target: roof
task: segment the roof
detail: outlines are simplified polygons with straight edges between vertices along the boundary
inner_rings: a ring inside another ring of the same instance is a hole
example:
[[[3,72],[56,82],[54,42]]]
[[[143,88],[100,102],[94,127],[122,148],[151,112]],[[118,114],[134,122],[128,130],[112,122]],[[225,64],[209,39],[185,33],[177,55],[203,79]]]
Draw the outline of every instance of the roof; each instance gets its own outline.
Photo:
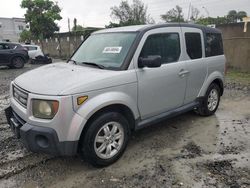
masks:
[[[21,45],[21,44],[16,42],[12,42],[0,41],[1,44],[10,44],[17,45]]]
[[[105,29],[94,32],[93,34],[103,33],[120,32],[145,32],[152,29],[155,29],[163,27],[188,27],[201,29],[204,32],[216,33],[220,33],[220,30],[214,28],[208,27],[201,25],[196,24],[180,23],[165,23],[163,24],[155,24],[141,25],[137,25],[120,27]]]
[[[40,47],[38,45],[28,44],[21,44],[22,46],[33,47]]]

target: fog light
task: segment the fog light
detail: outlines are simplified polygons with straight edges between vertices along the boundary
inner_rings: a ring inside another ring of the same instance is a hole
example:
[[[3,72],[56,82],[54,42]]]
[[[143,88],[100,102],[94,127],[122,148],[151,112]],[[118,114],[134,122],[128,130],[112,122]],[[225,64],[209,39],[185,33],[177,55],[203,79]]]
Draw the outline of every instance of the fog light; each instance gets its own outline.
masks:
[[[49,143],[48,138],[42,135],[38,135],[35,137],[35,141],[38,146],[42,148],[48,148],[49,147]]]

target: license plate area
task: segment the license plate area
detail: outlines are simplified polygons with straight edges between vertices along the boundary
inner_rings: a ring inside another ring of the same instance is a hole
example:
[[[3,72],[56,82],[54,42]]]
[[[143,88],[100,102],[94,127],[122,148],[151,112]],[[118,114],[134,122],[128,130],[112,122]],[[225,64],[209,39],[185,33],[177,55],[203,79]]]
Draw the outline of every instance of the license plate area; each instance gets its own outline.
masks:
[[[19,140],[20,137],[20,127],[22,126],[21,123],[20,123],[16,120],[14,116],[13,115],[10,119],[10,125],[11,129],[15,135]]]
[[[8,124],[9,124],[11,129],[15,135],[19,140],[20,136],[20,129],[26,122],[22,119],[13,111],[11,107],[7,107],[9,108],[5,109],[5,113],[7,120]]]

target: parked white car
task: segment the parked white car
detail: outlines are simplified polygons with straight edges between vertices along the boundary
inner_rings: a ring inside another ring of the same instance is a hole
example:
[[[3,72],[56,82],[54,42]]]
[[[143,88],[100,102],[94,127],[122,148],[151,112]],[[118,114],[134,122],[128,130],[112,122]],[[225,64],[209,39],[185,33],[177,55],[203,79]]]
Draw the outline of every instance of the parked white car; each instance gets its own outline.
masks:
[[[41,46],[35,45],[24,45],[22,46],[28,50],[28,54],[31,59],[34,59],[38,56],[44,56],[44,55],[40,47]]]

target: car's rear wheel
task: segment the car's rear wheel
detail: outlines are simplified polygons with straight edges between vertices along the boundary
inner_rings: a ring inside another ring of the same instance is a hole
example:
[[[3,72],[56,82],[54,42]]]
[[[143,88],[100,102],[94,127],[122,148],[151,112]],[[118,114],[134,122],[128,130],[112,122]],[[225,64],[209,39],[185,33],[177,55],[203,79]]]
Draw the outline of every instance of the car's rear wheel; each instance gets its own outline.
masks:
[[[81,140],[80,149],[82,155],[85,160],[95,166],[105,166],[109,165],[113,163],[120,158],[124,151],[127,145],[129,137],[129,126],[128,122],[124,116],[119,113],[115,112],[106,112],[97,117],[90,123],[89,127]]]
[[[23,68],[25,63],[24,59],[21,57],[14,57],[11,62],[11,67],[15,68],[19,68],[17,69],[22,68]]]
[[[214,83],[212,83],[208,88],[206,94],[201,102],[200,106],[197,110],[198,113],[203,116],[209,116],[215,113],[219,105],[220,99],[220,89],[218,85]]]

